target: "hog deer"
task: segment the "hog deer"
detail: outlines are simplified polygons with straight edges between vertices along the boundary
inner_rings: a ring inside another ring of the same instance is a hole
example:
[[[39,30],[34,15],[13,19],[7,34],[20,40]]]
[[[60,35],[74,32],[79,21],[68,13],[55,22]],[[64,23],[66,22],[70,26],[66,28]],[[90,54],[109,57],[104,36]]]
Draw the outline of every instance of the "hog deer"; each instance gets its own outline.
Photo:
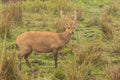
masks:
[[[31,66],[28,60],[29,55],[33,52],[32,51],[43,53],[50,52],[54,53],[53,54],[54,59],[55,63],[55,68],[57,68],[57,61],[58,51],[62,49],[70,40],[71,37],[75,30],[75,22],[77,18],[76,11],[74,11],[74,16],[73,20],[69,21],[65,21],[65,31],[60,33],[52,32],[48,32],[32,31],[26,32],[17,37],[16,42],[18,46],[20,49],[20,54],[18,56],[19,63],[18,66],[20,70],[21,68],[21,60],[23,56],[26,61],[26,63],[31,69]],[[64,15],[62,13],[64,12],[60,11],[60,17],[62,18],[65,20],[64,17]]]

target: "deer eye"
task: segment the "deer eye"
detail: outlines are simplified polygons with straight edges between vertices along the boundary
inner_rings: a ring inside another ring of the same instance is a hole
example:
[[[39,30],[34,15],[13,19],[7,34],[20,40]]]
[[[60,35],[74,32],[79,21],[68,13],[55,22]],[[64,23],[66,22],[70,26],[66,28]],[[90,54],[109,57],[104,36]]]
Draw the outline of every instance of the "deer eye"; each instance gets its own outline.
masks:
[[[70,29],[70,27],[67,28]]]

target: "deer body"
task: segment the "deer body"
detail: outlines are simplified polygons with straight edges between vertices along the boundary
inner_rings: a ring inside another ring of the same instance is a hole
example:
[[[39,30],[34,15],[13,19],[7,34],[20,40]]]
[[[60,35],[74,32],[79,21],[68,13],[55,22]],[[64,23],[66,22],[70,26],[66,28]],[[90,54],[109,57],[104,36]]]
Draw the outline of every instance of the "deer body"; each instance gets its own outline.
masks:
[[[48,52],[52,52],[54,48],[55,49],[58,50],[63,48],[65,45],[66,44],[69,42],[71,35],[67,34],[67,32],[60,33],[48,32],[44,32],[36,31],[38,32],[31,31],[29,32],[24,33],[19,36],[18,37],[16,43],[17,41],[17,45],[21,48],[19,49],[22,49],[26,51],[30,51],[28,50],[33,51],[34,51],[42,53]]]
[[[18,56],[19,62],[19,66],[18,66],[21,70],[21,58],[24,57],[28,66],[31,67],[31,66],[28,60],[29,55],[33,52],[32,51],[43,53],[50,52],[54,53],[53,54],[55,63],[55,67],[57,67],[57,61],[58,51],[62,49],[69,41],[71,37],[74,32],[75,27],[74,25],[74,21],[67,23],[65,23],[65,27],[67,29],[63,32],[61,33],[52,32],[48,32],[34,31],[26,32],[17,37],[16,42],[18,46],[20,49],[20,54]],[[62,18],[62,13],[61,16]]]

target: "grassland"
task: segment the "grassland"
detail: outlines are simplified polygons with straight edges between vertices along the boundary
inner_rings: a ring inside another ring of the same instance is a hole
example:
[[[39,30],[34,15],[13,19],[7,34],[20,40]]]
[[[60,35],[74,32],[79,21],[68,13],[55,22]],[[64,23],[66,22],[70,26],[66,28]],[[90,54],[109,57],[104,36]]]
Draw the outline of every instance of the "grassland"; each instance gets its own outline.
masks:
[[[9,4],[5,5],[0,4],[0,13],[1,11],[0,18],[1,22],[0,29],[0,57],[1,55],[0,62],[0,80],[119,80],[120,78],[120,22],[120,4],[119,6],[120,1],[118,0],[63,0],[47,0],[43,2],[42,0],[36,0],[32,1],[28,0],[27,1],[13,4]],[[17,68],[17,65],[18,61],[17,56],[19,52],[20,51],[15,48],[15,41],[18,35],[19,35],[24,32],[31,31],[44,31],[57,32],[61,32],[63,28],[64,27],[58,24],[62,22],[59,15],[60,10],[63,10],[66,15],[70,16],[74,12],[72,11],[77,10],[78,14],[77,23],[77,27],[75,33],[72,38],[69,44],[65,46],[65,48],[60,52],[58,62],[58,68],[56,69],[54,68],[54,64],[53,55],[50,53],[39,53],[33,52],[29,58],[30,61],[32,65],[32,68],[28,68],[28,66],[26,65],[24,60],[22,60],[22,69],[20,72]],[[7,13],[7,16],[3,15]],[[5,55],[4,57],[2,56]],[[7,65],[10,64],[12,65]]]

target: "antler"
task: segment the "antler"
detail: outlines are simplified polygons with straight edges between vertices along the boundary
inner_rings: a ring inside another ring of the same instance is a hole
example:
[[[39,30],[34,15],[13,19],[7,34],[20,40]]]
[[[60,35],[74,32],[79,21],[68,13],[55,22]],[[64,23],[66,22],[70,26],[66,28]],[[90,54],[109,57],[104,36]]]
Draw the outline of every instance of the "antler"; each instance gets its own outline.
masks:
[[[68,17],[65,15],[63,15],[63,11],[61,9],[60,14],[61,19],[62,19],[66,21],[67,21]]]
[[[60,12],[60,16],[63,20],[64,17],[62,9]]]
[[[77,19],[77,11],[75,9],[74,12],[73,18],[75,18],[72,20],[76,21]]]

